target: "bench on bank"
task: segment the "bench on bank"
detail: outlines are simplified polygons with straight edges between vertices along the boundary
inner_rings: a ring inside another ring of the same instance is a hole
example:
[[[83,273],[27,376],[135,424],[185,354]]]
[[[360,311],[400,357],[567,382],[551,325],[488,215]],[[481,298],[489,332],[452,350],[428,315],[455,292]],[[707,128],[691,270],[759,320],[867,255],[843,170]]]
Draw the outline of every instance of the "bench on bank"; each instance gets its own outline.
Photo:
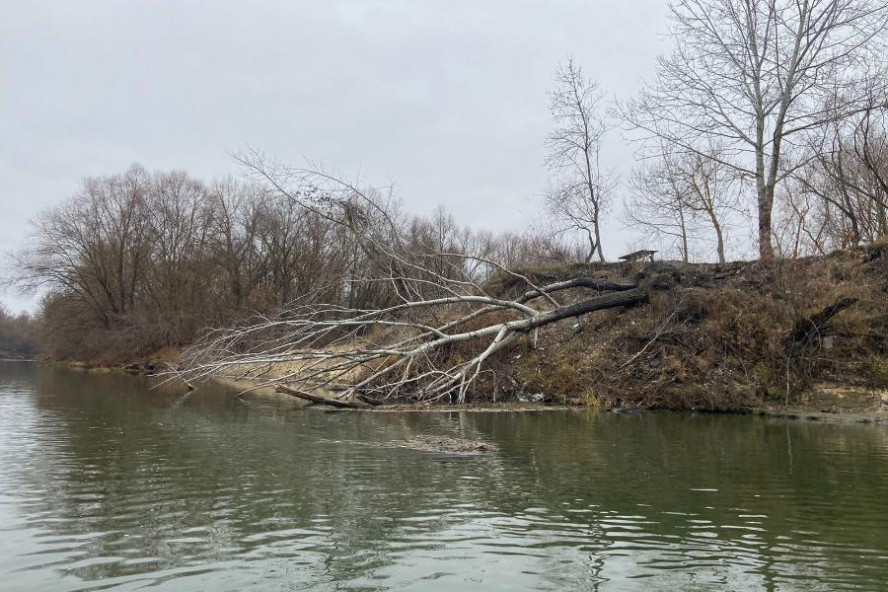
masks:
[[[654,256],[657,251],[653,250],[639,250],[619,257],[619,259],[628,263],[632,263],[646,259],[653,263],[654,259]]]

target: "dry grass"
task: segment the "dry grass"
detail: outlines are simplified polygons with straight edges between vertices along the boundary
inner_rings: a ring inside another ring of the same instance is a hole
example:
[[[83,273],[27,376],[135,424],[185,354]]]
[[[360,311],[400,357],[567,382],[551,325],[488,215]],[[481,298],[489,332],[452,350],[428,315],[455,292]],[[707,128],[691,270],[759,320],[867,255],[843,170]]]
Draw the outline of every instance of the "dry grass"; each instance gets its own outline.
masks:
[[[837,252],[827,257],[767,262],[692,265],[660,262],[648,266],[602,265],[553,266],[522,271],[538,284],[582,276],[636,278],[651,291],[647,305],[603,311],[578,320],[563,321],[539,331],[536,348],[531,335],[511,345],[492,359],[468,395],[471,402],[541,401],[599,408],[622,406],[654,408],[740,411],[768,403],[798,403],[823,400],[824,384],[839,384],[865,394],[882,392],[888,385],[888,243],[871,248]],[[823,308],[848,296],[859,301],[830,320],[822,333],[801,344],[792,339],[796,329]],[[466,340],[436,353],[431,365],[452,365],[475,356],[488,344]],[[469,330],[514,319],[514,313],[499,311],[460,327]],[[510,275],[491,288],[504,296],[522,293],[527,288]],[[393,334],[381,329],[362,338],[368,345],[393,339]],[[590,297],[588,289],[558,294],[562,304]],[[285,376],[298,368],[284,364],[268,369],[270,376]],[[347,379],[358,381],[376,368],[368,366]]]
[[[542,332],[537,350],[500,357],[495,369],[508,396],[528,397],[541,392],[549,401],[605,407],[626,405],[658,408],[738,411],[771,402],[799,403],[826,383],[840,383],[875,393],[888,386],[888,244],[865,250],[841,251],[826,257],[767,263],[744,263],[721,266],[656,263],[639,275],[653,289],[649,305],[592,315],[575,326],[565,322]],[[830,304],[851,295],[860,301],[835,317],[827,325],[826,332],[809,343],[793,343],[793,328]]]

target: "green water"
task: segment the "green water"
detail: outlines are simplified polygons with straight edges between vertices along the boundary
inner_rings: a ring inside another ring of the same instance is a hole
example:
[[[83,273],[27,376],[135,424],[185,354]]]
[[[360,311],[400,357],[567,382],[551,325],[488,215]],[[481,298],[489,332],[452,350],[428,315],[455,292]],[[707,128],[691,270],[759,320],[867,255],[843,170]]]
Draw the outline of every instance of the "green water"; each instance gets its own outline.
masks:
[[[21,363],[0,363],[0,590],[461,590],[888,590],[888,428],[787,422],[746,417],[649,414],[626,416],[577,412],[396,414],[305,411],[241,403],[221,387],[202,389],[185,399],[177,388],[148,391],[147,380],[124,376],[97,376]],[[363,445],[402,439],[417,434],[446,434],[496,443],[502,450],[493,455],[459,456]]]

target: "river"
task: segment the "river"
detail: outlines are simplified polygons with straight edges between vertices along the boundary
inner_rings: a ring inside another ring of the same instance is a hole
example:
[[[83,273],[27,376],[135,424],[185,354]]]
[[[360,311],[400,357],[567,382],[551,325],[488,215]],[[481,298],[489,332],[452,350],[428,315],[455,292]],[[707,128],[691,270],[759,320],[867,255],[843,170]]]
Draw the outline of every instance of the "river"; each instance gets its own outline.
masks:
[[[515,413],[370,413],[307,411],[238,401],[230,389],[207,386],[186,397],[178,386],[152,389],[149,379],[119,375],[97,375],[24,363],[0,362],[0,591],[169,590],[181,591],[431,590],[888,590],[888,427],[786,421],[753,417],[664,414],[617,415],[570,411]],[[377,446],[421,434],[441,434],[495,443],[501,451],[483,455],[453,455]]]

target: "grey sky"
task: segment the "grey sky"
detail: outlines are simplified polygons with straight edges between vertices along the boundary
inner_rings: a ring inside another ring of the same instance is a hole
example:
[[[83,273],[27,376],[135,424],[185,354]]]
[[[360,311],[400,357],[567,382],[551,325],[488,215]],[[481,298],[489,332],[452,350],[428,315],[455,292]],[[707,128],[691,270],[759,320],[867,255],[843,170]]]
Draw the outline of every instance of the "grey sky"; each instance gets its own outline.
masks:
[[[460,221],[497,230],[522,227],[537,212],[546,177],[542,144],[550,124],[546,103],[556,64],[572,54],[609,94],[628,98],[653,69],[655,58],[664,48],[666,0],[486,0],[146,1],[0,1],[0,245],[7,252],[21,243],[31,216],[71,194],[82,177],[117,173],[136,161],[151,169],[179,168],[203,179],[238,171],[227,154],[249,144],[290,163],[308,156],[338,171],[379,185],[393,182],[409,210],[424,213],[443,203]],[[613,212],[605,236],[606,255],[612,257],[628,243]],[[605,148],[607,163],[624,168],[632,153],[615,133]],[[29,300],[10,295],[1,298],[13,308],[29,307]]]

